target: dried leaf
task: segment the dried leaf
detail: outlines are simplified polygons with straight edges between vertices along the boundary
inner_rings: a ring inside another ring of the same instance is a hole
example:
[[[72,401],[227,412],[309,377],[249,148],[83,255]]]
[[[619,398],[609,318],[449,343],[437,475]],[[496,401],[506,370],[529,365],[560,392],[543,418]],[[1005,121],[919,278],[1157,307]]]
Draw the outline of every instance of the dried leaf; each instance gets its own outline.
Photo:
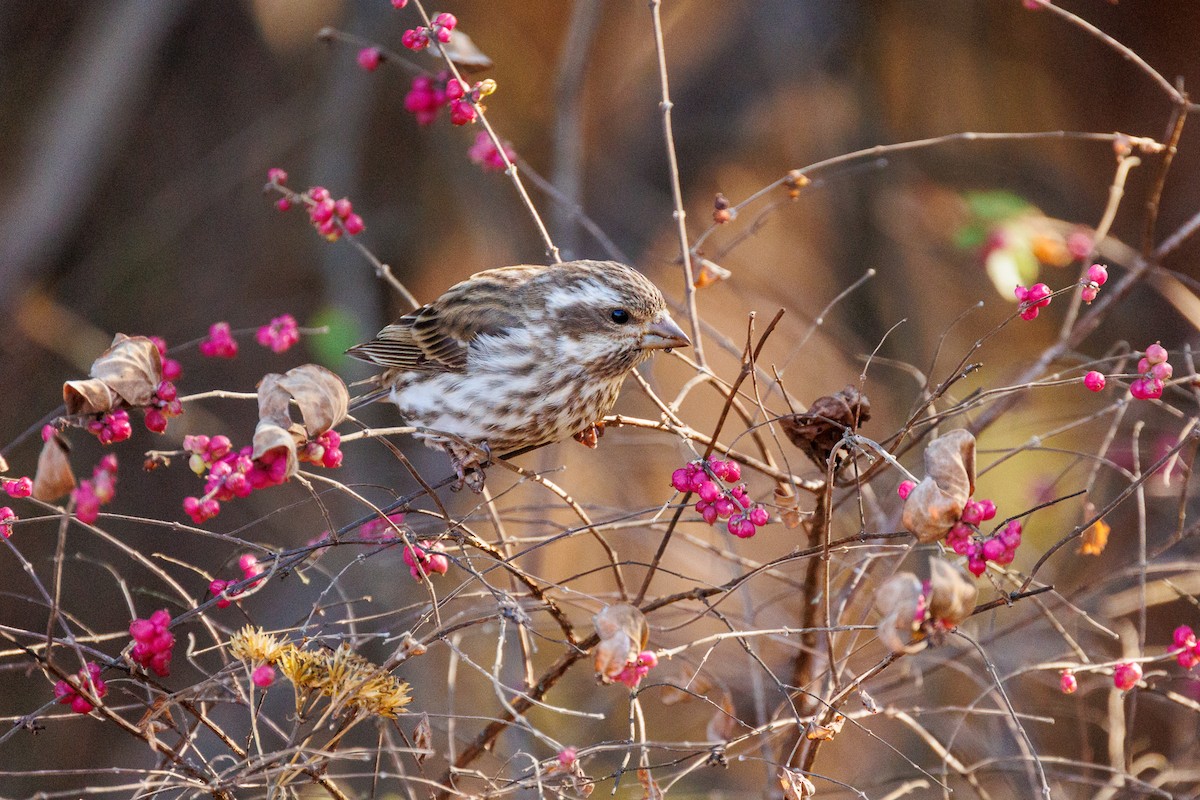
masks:
[[[839,734],[843,727],[845,722],[845,716],[839,713],[835,713],[833,719],[829,722],[825,724],[812,726],[806,733],[806,738],[812,740],[829,741],[833,739]]]
[[[593,617],[595,629],[601,640],[594,653],[594,669],[599,680],[607,684],[616,678],[647,644],[649,631],[645,618],[640,610],[630,604],[619,604],[605,607]]]
[[[1106,547],[1111,528],[1103,519],[1099,519],[1083,532],[1082,539],[1078,552],[1083,555],[1100,555]],[[1085,518],[1095,514],[1095,506],[1089,502],[1084,507]]]
[[[799,508],[799,495],[786,486],[781,487],[777,486],[774,491],[775,503],[785,527],[789,529],[794,529],[800,526],[802,520]]]
[[[422,713],[412,737],[413,745],[416,751],[415,758],[418,766],[431,754],[433,746],[433,735],[428,713]]]
[[[924,454],[926,477],[914,487],[904,503],[902,524],[922,542],[931,542],[942,538],[959,519],[967,501],[973,493],[975,481],[975,437],[969,432],[960,428],[935,439],[927,447]]]
[[[643,788],[643,800],[662,800],[665,796],[661,789],[653,778],[649,770],[645,768],[638,768],[638,778]]]
[[[932,558],[931,562],[930,595],[928,601],[928,611],[931,618],[946,628],[954,628],[969,616],[975,608],[978,591],[975,582],[960,568],[941,558]]]
[[[779,777],[785,800],[803,800],[814,797],[816,793],[815,785],[806,777],[798,771],[780,768]]]
[[[71,470],[68,456],[69,450],[64,440],[55,433],[46,439],[39,457],[33,484],[32,495],[36,499],[48,502],[55,500],[67,494],[76,487],[76,482]]]
[[[472,73],[482,71],[493,66],[493,61],[477,47],[468,35],[458,30],[453,30],[449,42],[443,44],[434,40],[428,48],[429,55],[442,59],[442,51],[459,67],[461,72]]]
[[[288,371],[277,383],[278,387],[292,396],[300,408],[303,421],[309,438],[314,438],[332,428],[344,419],[348,411],[349,392],[341,378],[326,368],[313,364],[305,364]]]
[[[725,692],[718,703],[719,707],[710,720],[706,729],[707,741],[715,741],[728,742],[733,738],[738,726],[738,722],[735,713],[732,697],[729,693]]]
[[[779,420],[787,437],[822,470],[826,469],[830,457],[840,444],[846,431],[856,430],[870,418],[870,400],[850,385],[833,395],[821,397],[814,401],[806,413],[786,415]],[[835,468],[840,465],[842,458],[839,450],[839,456],[835,463]]]
[[[299,437],[294,433],[281,427],[272,420],[263,418],[256,427],[252,440],[252,459],[259,459],[266,453],[277,450],[282,450],[286,455],[288,464],[286,474],[289,479],[297,473],[298,469],[297,444],[297,438],[303,439],[303,434],[299,432]]]
[[[663,684],[657,696],[659,702],[666,707],[686,701],[696,699],[697,695],[706,695],[712,687],[711,681],[702,673],[694,673],[687,669],[677,680]]]
[[[161,355],[155,345],[149,338],[141,336],[131,337],[118,333],[114,339],[112,346],[93,363],[89,375],[104,382],[130,407],[143,407],[149,405],[159,385],[163,380]]]
[[[86,415],[104,413],[113,409],[120,402],[120,397],[103,381],[99,379],[87,379],[89,380],[68,381],[63,384],[63,397],[68,415]]]
[[[0,473],[5,473],[9,471],[9,467],[8,463],[4,457],[0,454]]]
[[[914,645],[910,643],[921,602],[922,592],[922,582],[910,572],[899,572],[886,581],[876,593],[875,606],[883,615],[877,626],[877,635],[881,642],[893,653],[910,653],[922,649],[923,645]]]
[[[699,268],[694,277],[693,285],[699,290],[728,279],[733,275],[731,271],[706,258],[700,258],[698,262]]]

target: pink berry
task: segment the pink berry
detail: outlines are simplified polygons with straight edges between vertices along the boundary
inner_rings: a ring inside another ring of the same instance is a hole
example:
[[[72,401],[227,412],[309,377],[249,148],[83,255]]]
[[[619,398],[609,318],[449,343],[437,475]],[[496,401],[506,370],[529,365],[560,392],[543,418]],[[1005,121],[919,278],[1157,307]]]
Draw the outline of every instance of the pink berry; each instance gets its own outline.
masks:
[[[901,499],[906,499],[917,484],[914,481],[906,480],[901,482],[897,488],[897,492]]]
[[[368,47],[359,51],[357,58],[358,65],[363,69],[367,71],[372,72],[376,70],[382,61],[382,55],[380,49],[373,47]]]
[[[989,538],[983,544],[983,555],[985,559],[995,561],[1004,553],[1005,549],[1004,544],[997,538]]]
[[[751,510],[748,516],[749,520],[756,526],[764,526],[768,524],[770,519],[768,511],[763,506],[758,506]]]
[[[1156,342],[1146,348],[1145,356],[1149,364],[1153,365],[1167,361],[1168,357],[1168,352],[1162,347],[1160,343]]]
[[[164,433],[168,425],[167,419],[161,410],[157,408],[147,408],[145,414],[145,424],[147,429],[156,433]]]
[[[288,176],[287,172],[280,168],[274,167],[268,170],[267,177],[269,182],[277,184],[284,184],[288,181]]]
[[[722,496],[717,499],[713,505],[716,510],[718,517],[722,519],[728,519],[734,512],[736,508],[733,502],[726,497]]]
[[[702,500],[708,503],[713,503],[720,495],[720,490],[716,484],[712,481],[706,481],[700,488],[698,493]]]
[[[317,202],[310,210],[310,216],[314,223],[322,224],[328,222],[333,218],[335,210],[335,203],[331,200],[327,198]]]
[[[1098,287],[1090,285],[1082,287],[1081,294],[1081,298],[1084,303],[1089,305],[1097,298],[1099,291]]]
[[[1060,690],[1065,694],[1072,694],[1077,690],[1078,686],[1077,678],[1073,672],[1069,670],[1063,670],[1060,674]]]
[[[1067,250],[1074,259],[1082,259],[1087,257],[1091,252],[1093,245],[1093,241],[1091,236],[1081,231],[1074,231],[1066,236],[1066,242]]]
[[[255,686],[264,689],[269,687],[274,682],[276,674],[275,670],[270,664],[263,664],[256,668],[251,675],[251,680]]]
[[[1153,365],[1150,370],[1150,375],[1155,379],[1162,381],[1169,380],[1173,374],[1173,366],[1168,362],[1161,362]]]
[[[406,7],[409,0],[391,0],[393,7],[398,10]]]
[[[466,89],[462,81],[458,79],[452,79],[446,84],[445,93],[446,98],[451,101],[460,99],[465,93]]]
[[[1086,274],[1086,278],[1090,283],[1094,283],[1098,286],[1102,286],[1108,281],[1108,273],[1105,266],[1097,263],[1092,265],[1088,270]]]
[[[974,576],[979,577],[986,571],[986,563],[982,558],[972,557],[968,557],[968,569]]]
[[[1186,625],[1181,625],[1174,630],[1173,635],[1173,644],[1174,648],[1192,648],[1196,646],[1197,642],[1197,638],[1192,628]]]
[[[450,107],[450,118],[452,123],[459,126],[469,124],[475,121],[477,113],[471,103],[460,99],[452,103]]]
[[[1097,371],[1089,371],[1084,377],[1083,382],[1085,387],[1090,391],[1095,392],[1099,392],[1103,390],[1105,386],[1106,380],[1104,375]]]
[[[741,476],[741,469],[739,464],[731,459],[726,462],[726,471],[725,480],[729,482],[736,482],[740,480]]]
[[[1135,662],[1121,662],[1115,666],[1114,671],[1113,680],[1114,684],[1119,690],[1126,691],[1133,688],[1141,679],[1143,675],[1143,671],[1141,665]]]
[[[423,49],[428,46],[429,42],[428,36],[422,28],[413,28],[405,31],[402,35],[401,41],[403,46],[414,51]]]
[[[352,213],[352,202],[347,198],[341,198],[334,203],[334,210],[337,216],[343,220]]]
[[[690,476],[686,469],[677,469],[672,473],[671,480],[671,484],[678,492],[686,492],[691,490]]]
[[[457,19],[453,14],[445,12],[437,14],[433,21],[435,26],[449,30],[453,30],[457,25]]]
[[[357,214],[351,213],[344,219],[343,226],[347,234],[352,235],[356,235],[360,233],[365,229],[365,225],[361,217]]]
[[[577,761],[577,750],[573,747],[567,747],[557,753],[557,759],[560,766],[568,768],[572,766]]]

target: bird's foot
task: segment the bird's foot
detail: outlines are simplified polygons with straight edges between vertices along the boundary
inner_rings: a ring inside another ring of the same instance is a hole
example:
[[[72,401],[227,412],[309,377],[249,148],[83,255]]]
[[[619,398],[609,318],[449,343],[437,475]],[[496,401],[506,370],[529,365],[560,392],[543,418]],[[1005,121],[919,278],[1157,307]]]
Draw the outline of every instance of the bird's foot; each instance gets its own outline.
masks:
[[[470,452],[462,456],[452,453],[452,461],[457,477],[450,487],[451,491],[458,492],[465,486],[471,489],[476,495],[482,493],[485,482],[485,477],[484,467],[491,463],[491,449],[485,441],[479,447],[482,452]]]
[[[574,435],[573,438],[591,449],[596,449],[600,438],[604,435],[604,422],[600,420]]]

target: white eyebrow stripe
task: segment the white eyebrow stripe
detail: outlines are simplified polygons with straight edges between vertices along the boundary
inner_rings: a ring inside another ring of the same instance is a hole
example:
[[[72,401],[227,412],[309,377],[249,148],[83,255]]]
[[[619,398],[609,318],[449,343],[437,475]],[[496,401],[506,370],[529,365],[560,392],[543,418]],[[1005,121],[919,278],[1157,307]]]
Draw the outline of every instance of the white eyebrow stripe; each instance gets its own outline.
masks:
[[[593,280],[587,280],[568,287],[556,287],[546,295],[546,309],[553,314],[573,305],[583,304],[600,306],[610,304],[614,306],[620,306],[623,301],[621,295],[611,287]]]

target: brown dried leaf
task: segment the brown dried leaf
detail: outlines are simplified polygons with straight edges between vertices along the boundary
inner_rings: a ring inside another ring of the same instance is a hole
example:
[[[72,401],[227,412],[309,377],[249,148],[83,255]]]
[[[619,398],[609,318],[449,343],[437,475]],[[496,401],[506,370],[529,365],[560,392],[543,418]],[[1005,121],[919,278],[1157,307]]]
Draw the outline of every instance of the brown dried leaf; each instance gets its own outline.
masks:
[[[830,456],[841,442],[846,430],[856,430],[870,418],[870,400],[853,386],[849,385],[833,395],[821,397],[814,401],[806,413],[786,415],[779,420],[787,437],[822,470],[826,469]],[[840,456],[835,467],[840,465]]]
[[[75,488],[76,482],[70,467],[68,455],[69,449],[62,438],[55,434],[46,440],[39,455],[37,469],[34,478],[32,496],[39,500],[49,502],[65,495]]]
[[[806,738],[812,740],[829,741],[833,739],[839,734],[843,727],[845,722],[845,716],[839,713],[835,713],[833,719],[829,722],[825,724],[812,726],[806,733]]]
[[[969,432],[960,428],[931,441],[924,454],[926,477],[914,487],[904,503],[902,524],[922,542],[931,542],[942,538],[959,519],[967,501],[974,491],[975,479],[975,437]]]
[[[144,407],[149,405],[162,379],[162,359],[157,347],[149,338],[141,336],[131,337],[118,333],[114,339],[112,346],[93,363],[89,375],[104,382],[130,407]]]
[[[638,768],[638,778],[643,788],[643,800],[662,800],[665,796],[647,768]]]
[[[886,581],[876,593],[875,606],[884,615],[877,625],[877,635],[881,642],[893,653],[910,653],[922,649],[923,645],[914,645],[909,643],[914,629],[914,623],[922,595],[922,583],[916,576],[908,572],[899,572]]]
[[[792,491],[790,487],[776,487],[774,491],[775,504],[780,513],[782,521],[787,529],[794,529],[800,526],[802,519],[799,507],[799,494]]]
[[[707,741],[715,741],[728,742],[733,738],[738,726],[738,722],[735,713],[732,697],[729,693],[725,692],[718,703],[719,707],[714,713],[708,724],[706,731]]]
[[[1084,531],[1078,553],[1084,555],[1101,555],[1106,547],[1111,528],[1103,519],[1099,519]],[[1096,509],[1092,503],[1085,503],[1084,512],[1085,518],[1094,515]]]
[[[593,617],[594,627],[601,640],[594,652],[594,670],[599,680],[604,683],[610,683],[647,644],[649,632],[645,618],[640,610],[630,604],[618,604],[605,607]]]
[[[657,698],[662,705],[669,706],[690,700],[696,699],[697,695],[705,695],[712,687],[711,681],[702,673],[695,674],[690,670],[685,670],[675,681],[668,682],[661,686]]]
[[[450,37],[450,41],[444,44],[436,41],[432,42],[428,49],[429,54],[440,59],[444,50],[446,55],[459,67],[461,72],[470,73],[482,71],[492,67],[494,63],[487,55],[483,53],[468,35],[458,30],[453,30]]]
[[[104,413],[113,409],[120,401],[120,397],[102,380],[93,378],[88,380],[68,381],[63,384],[63,398],[66,409],[68,415],[95,414]]]
[[[295,400],[300,409],[305,429],[309,438],[314,438],[332,428],[344,419],[348,411],[349,393],[343,380],[326,368],[313,364],[305,364],[288,371],[275,382],[273,387],[290,394]],[[260,388],[260,410],[261,406],[261,392]]]
[[[798,771],[780,767],[779,777],[785,800],[806,800],[815,796],[816,792],[814,784],[806,777]]]
[[[699,290],[728,279],[733,275],[731,271],[706,258],[700,258],[698,262],[699,268],[694,277],[693,285]]]
[[[412,741],[414,748],[418,751],[415,755],[416,762],[419,766],[433,750],[433,735],[428,713],[423,712],[414,730]]]
[[[978,592],[976,584],[963,570],[940,558],[935,558],[931,560],[930,596],[928,602],[928,610],[931,618],[948,628],[955,627],[969,616],[974,609]]]

